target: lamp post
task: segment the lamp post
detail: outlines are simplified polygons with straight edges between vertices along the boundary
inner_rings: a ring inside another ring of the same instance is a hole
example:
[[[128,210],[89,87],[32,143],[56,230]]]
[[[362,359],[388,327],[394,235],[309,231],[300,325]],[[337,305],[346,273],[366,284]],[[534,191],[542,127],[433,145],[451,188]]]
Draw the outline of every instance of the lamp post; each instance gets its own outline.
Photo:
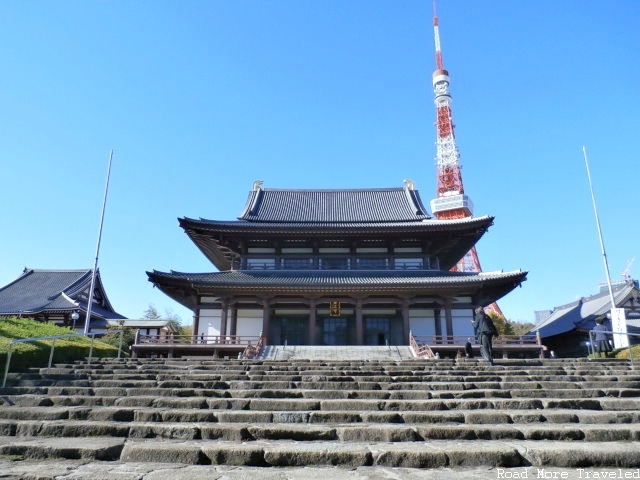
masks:
[[[72,327],[75,332],[76,327],[76,323],[80,316],[77,310],[74,310],[71,315],[72,323]]]

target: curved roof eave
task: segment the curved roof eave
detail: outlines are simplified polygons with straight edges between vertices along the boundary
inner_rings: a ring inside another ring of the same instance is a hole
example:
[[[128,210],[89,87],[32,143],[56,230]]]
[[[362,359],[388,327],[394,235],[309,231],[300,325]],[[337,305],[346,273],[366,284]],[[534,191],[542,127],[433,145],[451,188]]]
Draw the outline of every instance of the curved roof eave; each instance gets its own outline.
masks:
[[[437,294],[443,291],[464,290],[466,294],[482,292],[488,303],[497,300],[526,280],[527,273],[519,270],[511,272],[484,272],[475,274],[451,272],[415,272],[381,271],[374,272],[356,271],[344,272],[310,271],[240,272],[236,271],[204,273],[160,272],[147,272],[150,281],[168,295],[189,308],[193,308],[186,299],[185,292],[190,291],[202,292],[206,290],[228,295],[236,294],[240,291],[244,294],[306,294],[316,292],[327,294],[350,294],[375,292],[385,294]]]
[[[231,221],[223,221],[200,218],[196,219],[185,217],[179,219],[180,226],[186,230],[194,230],[210,232],[231,233],[244,233],[255,231],[262,233],[289,233],[304,230],[312,231],[316,233],[324,233],[370,231],[373,227],[378,232],[383,232],[387,233],[404,230],[419,231],[457,231],[472,230],[483,227],[488,228],[493,222],[495,217],[486,215],[478,217],[469,217],[460,219],[444,220],[427,219],[418,221],[372,222],[255,222],[239,220]]]

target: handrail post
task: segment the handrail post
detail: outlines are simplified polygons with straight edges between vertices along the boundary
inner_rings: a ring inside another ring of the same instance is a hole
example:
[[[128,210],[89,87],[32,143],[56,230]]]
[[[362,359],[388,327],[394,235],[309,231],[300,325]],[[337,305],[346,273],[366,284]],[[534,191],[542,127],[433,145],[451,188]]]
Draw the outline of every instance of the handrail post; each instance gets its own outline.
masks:
[[[49,369],[51,369],[52,365],[53,356],[55,348],[56,339],[54,338],[52,341],[49,359],[48,368]]]
[[[94,344],[95,334],[91,334],[90,350],[89,354],[88,363],[90,366],[92,359],[93,350]]]
[[[10,342],[9,345],[7,353],[7,357],[6,362],[4,376],[2,386],[2,388],[5,388],[8,375],[12,352],[13,347],[13,343]]]
[[[120,331],[119,347],[118,352],[117,359],[120,359],[123,345],[123,334],[124,330],[122,328]]]

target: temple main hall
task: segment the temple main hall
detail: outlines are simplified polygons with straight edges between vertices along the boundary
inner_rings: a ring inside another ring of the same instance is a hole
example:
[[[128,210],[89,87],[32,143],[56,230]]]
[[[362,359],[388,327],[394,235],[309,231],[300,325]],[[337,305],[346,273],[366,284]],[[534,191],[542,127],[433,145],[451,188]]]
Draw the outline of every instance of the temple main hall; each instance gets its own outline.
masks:
[[[473,335],[472,320],[474,306],[486,306],[500,299],[526,280],[527,271],[454,272],[456,264],[488,230],[494,220],[492,216],[471,217],[452,220],[437,220],[430,216],[412,182],[408,181],[401,187],[360,189],[290,189],[264,188],[259,180],[253,184],[241,215],[235,220],[179,218],[179,225],[210,262],[215,271],[199,273],[147,271],[149,281],[171,298],[193,311],[193,334],[212,342],[241,337],[260,337],[265,345],[408,345],[410,336],[452,337]]]

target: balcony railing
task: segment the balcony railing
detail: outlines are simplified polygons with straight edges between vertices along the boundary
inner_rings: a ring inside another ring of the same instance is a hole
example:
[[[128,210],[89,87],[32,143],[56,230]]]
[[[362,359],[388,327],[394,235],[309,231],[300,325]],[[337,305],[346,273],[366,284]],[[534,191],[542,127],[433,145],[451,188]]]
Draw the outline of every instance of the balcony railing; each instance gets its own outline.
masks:
[[[415,256],[382,254],[378,255],[362,255],[352,254],[330,255],[323,254],[315,256],[277,256],[273,257],[259,256],[246,256],[242,263],[247,270],[438,270],[439,266],[437,259],[431,256]]]
[[[208,345],[250,345],[255,344],[260,340],[260,336],[218,335],[154,335],[138,334],[136,338],[136,345]]]

